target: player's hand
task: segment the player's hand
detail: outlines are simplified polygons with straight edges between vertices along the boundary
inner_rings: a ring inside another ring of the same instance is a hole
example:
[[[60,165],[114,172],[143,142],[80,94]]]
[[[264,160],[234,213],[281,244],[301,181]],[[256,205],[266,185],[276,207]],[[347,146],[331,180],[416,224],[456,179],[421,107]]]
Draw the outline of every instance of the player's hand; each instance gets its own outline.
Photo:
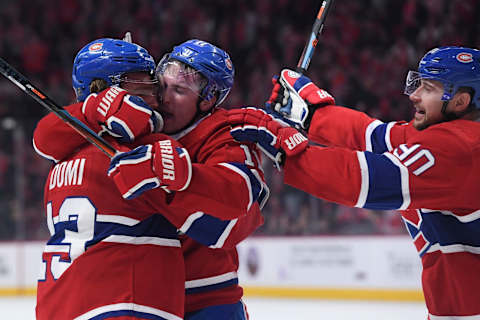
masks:
[[[228,111],[228,120],[232,127],[230,133],[235,140],[241,142],[254,142],[269,158],[273,160],[279,170],[283,162],[283,155],[290,156],[294,156],[305,150],[308,144],[308,139],[294,128],[290,126],[280,118],[276,118],[274,114],[270,114],[261,109],[251,107],[235,109]]]
[[[296,128],[302,128],[308,131],[311,119],[315,110],[320,107],[328,105],[334,105],[336,100],[326,91],[317,87],[309,78],[294,71],[287,69],[283,69],[280,74],[280,78],[275,77],[271,80],[274,86],[270,97],[266,103],[266,107],[279,113],[289,120],[295,123]]]
[[[188,188],[192,174],[192,167],[190,158],[186,149],[181,146],[177,141],[166,136],[163,140],[158,141],[152,145],[142,145],[130,151],[121,153],[112,158],[108,172],[108,176],[112,178],[124,199],[134,199],[146,191],[154,188],[161,187],[169,191],[182,191]]]
[[[127,143],[131,143],[138,137],[154,132],[160,132],[163,128],[163,120],[159,113],[155,111],[138,96],[131,96],[123,89],[116,87],[111,87],[97,94],[92,94],[87,97],[82,107],[82,111],[89,125],[98,133],[106,132],[121,142]]]

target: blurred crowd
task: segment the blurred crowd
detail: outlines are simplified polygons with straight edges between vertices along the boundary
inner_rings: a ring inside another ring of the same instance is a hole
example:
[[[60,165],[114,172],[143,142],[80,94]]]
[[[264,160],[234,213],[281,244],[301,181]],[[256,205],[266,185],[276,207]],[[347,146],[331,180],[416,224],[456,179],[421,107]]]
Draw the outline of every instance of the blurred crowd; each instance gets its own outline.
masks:
[[[126,31],[131,31],[134,41],[148,49],[157,61],[175,45],[192,38],[208,40],[229,52],[236,68],[235,86],[223,106],[229,107],[245,105],[262,106],[271,89],[271,77],[285,67],[295,67],[309,34],[321,1],[317,0],[175,0],[118,0],[114,2],[105,0],[34,0],[0,1],[0,56],[13,65],[57,102],[64,105],[74,102],[74,93],[71,87],[71,71],[73,59],[78,50],[93,39],[103,37],[121,38]],[[480,16],[480,2],[476,0],[358,0],[335,2],[308,71],[314,82],[334,95],[338,104],[364,111],[383,120],[410,119],[411,109],[407,97],[402,94],[406,70],[416,68],[416,63],[427,50],[440,45],[459,45],[478,47],[480,43],[480,27],[476,18]],[[35,154],[31,145],[32,132],[36,122],[47,112],[4,78],[0,82],[0,239],[43,239],[47,237],[43,204],[43,186],[50,164]],[[264,211],[266,222],[257,232],[264,235],[381,234],[397,234],[406,232],[396,212],[352,209],[323,201],[282,184],[282,175],[274,170],[267,160],[264,167],[273,192]]]

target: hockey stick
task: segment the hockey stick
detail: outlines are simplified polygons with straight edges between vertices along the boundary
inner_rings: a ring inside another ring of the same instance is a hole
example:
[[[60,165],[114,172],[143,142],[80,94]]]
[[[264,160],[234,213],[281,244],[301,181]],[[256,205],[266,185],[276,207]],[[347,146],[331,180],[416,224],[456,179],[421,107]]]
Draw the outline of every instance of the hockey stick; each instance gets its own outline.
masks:
[[[95,145],[109,157],[113,157],[117,152],[115,148],[105,140],[76,118],[69,113],[62,107],[53,102],[49,97],[36,87],[24,76],[4,60],[0,57],[0,73],[2,74],[20,88],[21,90],[29,95],[45,108],[54,113],[91,143]]]
[[[131,32],[128,32],[128,30],[125,34],[123,39],[122,40],[127,42],[132,43],[132,37]]]
[[[306,72],[308,68],[315,49],[318,42],[318,38],[321,33],[323,29],[326,17],[333,2],[333,0],[323,0],[322,4],[320,8],[315,21],[313,25],[311,34],[309,39],[305,46],[296,68],[296,71],[302,74]]]

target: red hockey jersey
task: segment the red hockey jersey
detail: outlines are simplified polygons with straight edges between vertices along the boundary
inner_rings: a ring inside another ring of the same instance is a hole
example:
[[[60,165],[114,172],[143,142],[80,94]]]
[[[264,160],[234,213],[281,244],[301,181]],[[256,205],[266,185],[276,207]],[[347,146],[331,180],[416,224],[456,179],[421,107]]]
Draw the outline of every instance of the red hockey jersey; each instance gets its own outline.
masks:
[[[188,151],[192,160],[193,170],[191,184],[185,192],[178,192],[166,199],[165,192],[160,189],[150,190],[140,197],[154,208],[160,203],[169,203],[158,208],[164,216],[188,237],[182,237],[182,248],[184,253],[186,277],[186,313],[212,305],[237,302],[242,297],[242,289],[238,285],[238,258],[235,246],[264,222],[259,209],[268,198],[268,191],[260,166],[258,151],[251,146],[241,145],[233,141],[229,133],[230,129],[223,109],[219,109],[175,137]],[[85,140],[51,113],[40,121],[34,133],[34,146],[38,153],[51,160],[57,161],[71,153],[73,149],[85,144]],[[80,103],[66,108],[70,113],[85,122],[80,109]],[[158,140],[158,135],[153,134],[138,140],[135,145],[151,143]]]
[[[256,224],[248,221],[244,215],[237,219],[231,220],[230,224],[234,224],[230,237],[230,241],[224,243],[222,250],[209,248],[187,237],[182,240],[186,269],[186,312],[194,311],[208,306],[235,303],[243,296],[243,290],[238,284],[237,272],[238,268],[238,255],[235,246],[264,222],[259,210],[268,197],[268,189],[264,183],[263,173],[260,168],[260,163],[258,151],[231,141],[230,128],[227,124],[225,110],[220,109],[199,122],[196,126],[177,136],[182,144],[189,152],[193,163],[199,165],[216,165],[220,164],[252,181],[257,180],[263,185],[256,191],[253,183],[246,184],[253,191],[251,198],[256,200],[253,207],[248,214]],[[225,197],[228,203],[233,203],[234,198],[242,194],[238,187],[243,185],[239,181],[235,184],[229,183],[220,188],[218,197]],[[220,183],[212,176],[206,179],[214,184]],[[184,199],[179,198],[174,200],[184,201],[192,196],[186,193]],[[252,169],[244,171],[244,165]],[[226,178],[226,173],[221,173],[222,178]],[[225,216],[224,219],[230,219],[234,216]],[[212,207],[208,213],[214,215]],[[196,206],[192,202],[192,208]]]
[[[45,185],[45,200],[47,223],[51,236],[46,245],[42,257],[42,275],[38,282],[36,314],[36,319],[102,319],[122,316],[131,319],[182,319],[184,311],[184,295],[183,284],[185,280],[183,255],[175,227],[143,200],[125,201],[114,184],[105,174],[110,161],[104,154],[95,147],[87,145],[70,157],[52,167]]]
[[[480,267],[480,150],[480,123],[466,120],[455,120],[434,125],[422,131],[416,130],[411,124],[403,122],[384,123],[359,112],[341,107],[329,106],[315,111],[308,137],[319,144],[332,147],[309,146],[305,152],[296,157],[287,158],[285,165],[285,182],[319,197],[351,206],[373,209],[399,209],[410,234],[422,260],[423,267],[422,284],[430,319],[480,319],[480,277],[477,271]]]

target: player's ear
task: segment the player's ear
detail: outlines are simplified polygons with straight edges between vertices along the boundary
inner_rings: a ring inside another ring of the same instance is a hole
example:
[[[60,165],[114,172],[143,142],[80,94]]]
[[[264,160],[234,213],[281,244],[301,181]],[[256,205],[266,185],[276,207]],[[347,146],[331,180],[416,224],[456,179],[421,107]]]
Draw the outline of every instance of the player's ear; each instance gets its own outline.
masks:
[[[216,97],[211,98],[213,99],[207,100],[202,100],[200,103],[200,110],[204,112],[205,112],[211,109],[214,105],[217,99]]]
[[[462,112],[467,109],[471,101],[471,97],[469,93],[465,92],[460,92],[456,94],[454,98],[453,111],[456,113]]]

